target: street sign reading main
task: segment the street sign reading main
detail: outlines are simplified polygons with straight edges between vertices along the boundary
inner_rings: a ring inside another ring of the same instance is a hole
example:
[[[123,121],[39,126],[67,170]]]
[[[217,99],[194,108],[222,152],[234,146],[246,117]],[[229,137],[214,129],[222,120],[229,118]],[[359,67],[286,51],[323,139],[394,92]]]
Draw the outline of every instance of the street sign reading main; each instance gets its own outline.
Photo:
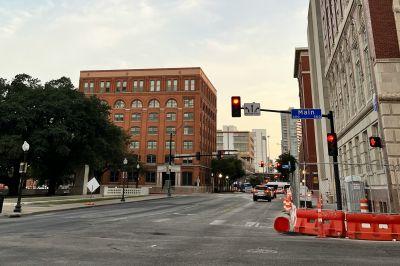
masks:
[[[322,113],[321,109],[292,109],[291,112],[292,119],[321,119],[322,117]]]
[[[247,116],[260,116],[260,103],[256,103],[254,102],[252,103],[244,103],[243,107],[244,111],[244,115]]]

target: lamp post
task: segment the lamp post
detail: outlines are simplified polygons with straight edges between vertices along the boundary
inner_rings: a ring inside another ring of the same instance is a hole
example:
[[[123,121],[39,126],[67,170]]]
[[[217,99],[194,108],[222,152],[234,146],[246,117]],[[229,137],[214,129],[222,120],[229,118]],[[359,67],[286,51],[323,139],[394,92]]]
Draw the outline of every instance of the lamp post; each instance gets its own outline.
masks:
[[[226,176],[227,190],[228,192],[229,190],[229,176]]]
[[[126,174],[125,169],[126,171],[126,166],[128,162],[127,158],[124,158],[123,163],[124,166],[123,167],[122,177],[123,183],[122,182],[123,189],[122,193],[121,202],[125,202],[125,184]]]
[[[216,192],[214,190],[214,175],[212,172],[211,174],[212,188],[212,193]]]
[[[169,146],[169,150],[168,167],[168,181],[167,196],[170,197],[171,197],[171,174],[172,156],[172,138],[173,134],[174,133],[170,132]]]
[[[139,178],[139,172],[140,166],[138,162],[137,161],[136,169],[137,169],[136,184],[136,188],[138,188]]]
[[[220,189],[219,187],[221,193],[222,191],[222,187],[223,189],[222,182],[222,174],[221,173],[218,175],[219,179],[219,185]]]
[[[23,180],[24,180],[26,176],[27,166],[26,158],[27,156],[27,152],[29,151],[30,145],[25,140],[22,146],[22,149],[24,153],[24,159],[22,163],[20,165],[19,174],[20,172],[20,177],[18,189],[18,196],[17,203],[14,209],[14,212],[21,213],[21,200],[22,188]]]

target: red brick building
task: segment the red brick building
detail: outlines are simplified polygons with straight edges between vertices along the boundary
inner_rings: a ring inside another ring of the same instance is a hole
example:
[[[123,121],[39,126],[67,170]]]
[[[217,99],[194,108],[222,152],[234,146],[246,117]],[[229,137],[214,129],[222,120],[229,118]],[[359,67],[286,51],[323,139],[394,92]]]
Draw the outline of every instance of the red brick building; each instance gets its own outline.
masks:
[[[89,70],[80,72],[79,90],[89,96],[95,95],[111,107],[111,120],[126,131],[132,138],[128,149],[134,154],[138,154],[140,162],[144,165],[145,174],[139,177],[139,184],[161,188],[167,179],[167,166],[168,162],[170,133],[173,132],[172,145],[172,154],[194,154],[198,152],[209,154],[216,151],[216,90],[200,67],[192,68],[137,69],[115,70]],[[201,187],[211,185],[211,157],[202,157],[198,162],[196,158],[176,159],[171,171],[171,184],[176,187],[195,186],[198,182]],[[120,180],[113,173],[102,178],[102,184],[107,185],[113,185],[120,184]],[[128,183],[134,182],[133,178]]]
[[[299,163],[310,163],[305,167],[306,173],[306,179],[307,187],[316,190],[318,189],[318,173],[316,149],[314,125],[314,120],[301,120],[301,140],[299,144]],[[312,93],[310,74],[310,70],[308,48],[296,48],[295,53],[294,74],[294,78],[298,78],[299,88],[300,108],[313,108]]]

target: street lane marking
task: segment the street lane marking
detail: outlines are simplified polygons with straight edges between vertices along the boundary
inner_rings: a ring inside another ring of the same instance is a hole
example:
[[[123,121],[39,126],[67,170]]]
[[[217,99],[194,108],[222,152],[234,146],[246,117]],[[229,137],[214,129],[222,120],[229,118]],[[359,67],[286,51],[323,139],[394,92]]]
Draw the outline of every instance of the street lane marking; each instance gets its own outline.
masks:
[[[211,225],[220,225],[226,222],[226,220],[214,220],[214,221],[209,224]]]
[[[251,227],[255,225],[257,223],[255,222],[246,222],[245,227]]]
[[[161,219],[154,220],[152,221],[156,223],[165,222],[171,220],[170,218],[165,218]]]

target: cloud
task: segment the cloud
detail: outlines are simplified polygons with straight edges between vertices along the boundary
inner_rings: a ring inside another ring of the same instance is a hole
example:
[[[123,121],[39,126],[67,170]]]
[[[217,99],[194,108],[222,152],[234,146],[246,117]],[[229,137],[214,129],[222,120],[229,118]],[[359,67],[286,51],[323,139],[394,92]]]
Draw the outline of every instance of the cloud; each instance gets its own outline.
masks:
[[[64,75],[71,77],[74,83],[78,85],[79,71],[83,69],[169,67],[201,66],[218,90],[218,129],[224,124],[234,124],[243,130],[251,130],[254,126],[266,128],[271,136],[271,141],[277,142],[280,138],[280,116],[275,114],[266,114],[258,118],[248,118],[234,119],[230,117],[229,97],[233,95],[242,95],[245,101],[259,101],[263,107],[270,107],[282,109],[297,105],[297,83],[293,78],[294,47],[306,45],[306,13],[308,0],[254,0],[250,1],[240,0],[219,1],[211,0],[68,0],[49,1],[44,0],[30,1],[14,0],[8,2],[0,7],[0,48],[1,53],[0,68],[3,76],[9,79],[20,72],[28,73],[44,81]],[[272,155],[279,154],[279,146],[271,144]]]

